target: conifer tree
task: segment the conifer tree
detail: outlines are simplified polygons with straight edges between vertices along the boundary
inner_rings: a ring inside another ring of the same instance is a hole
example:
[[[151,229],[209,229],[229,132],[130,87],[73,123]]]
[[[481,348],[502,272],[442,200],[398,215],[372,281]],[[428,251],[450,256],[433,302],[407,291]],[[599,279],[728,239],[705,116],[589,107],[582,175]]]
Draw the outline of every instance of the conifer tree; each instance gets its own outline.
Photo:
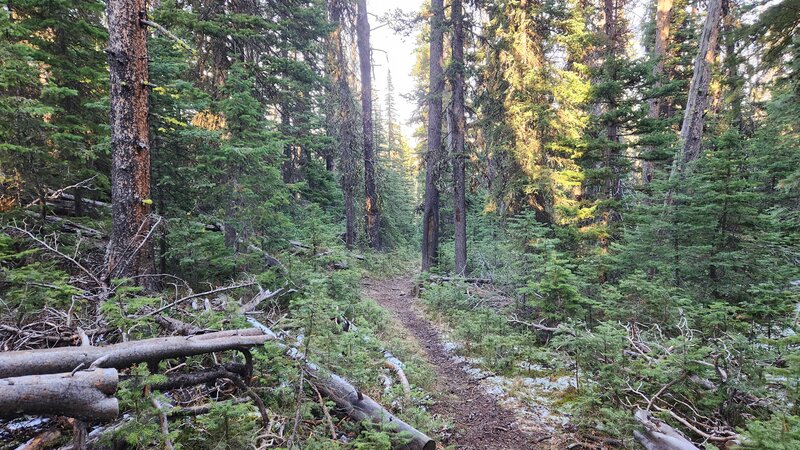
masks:
[[[375,249],[380,248],[380,214],[375,179],[375,156],[372,108],[372,101],[370,27],[367,13],[366,0],[357,0],[357,28],[361,83],[361,93],[364,152],[365,209],[365,222],[367,238],[370,246]]]
[[[422,222],[422,271],[428,271],[438,262],[439,244],[439,207],[439,189],[437,185],[439,177],[439,167],[442,150],[442,96],[444,91],[443,56],[444,7],[442,0],[431,0],[431,6],[429,68],[428,113],[427,128],[427,149],[424,156],[425,164],[425,189]]]
[[[464,54],[464,34],[463,5],[461,0],[453,0],[451,4],[451,20],[453,24],[453,34],[451,39],[452,59],[451,78],[453,102],[452,107],[452,141],[454,206],[453,204],[455,236],[455,273],[463,276],[467,273],[467,235],[466,218],[465,171],[466,158],[465,149],[465,135],[466,129],[464,105],[464,73],[465,69]]]

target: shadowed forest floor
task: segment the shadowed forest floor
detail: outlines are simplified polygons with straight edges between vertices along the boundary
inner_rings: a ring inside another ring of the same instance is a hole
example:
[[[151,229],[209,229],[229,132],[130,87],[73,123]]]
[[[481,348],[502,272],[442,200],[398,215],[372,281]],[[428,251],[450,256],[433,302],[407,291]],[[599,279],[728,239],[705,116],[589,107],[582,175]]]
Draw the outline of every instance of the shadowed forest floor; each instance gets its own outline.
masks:
[[[453,435],[446,437],[445,445],[453,445],[459,449],[517,449],[548,448],[552,445],[551,436],[543,430],[532,430],[530,426],[521,427],[514,413],[500,406],[495,398],[489,395],[480,381],[469,376],[464,370],[468,365],[448,351],[436,326],[424,317],[416,303],[413,278],[407,275],[383,280],[368,279],[362,283],[364,294],[392,313],[410,339],[414,340],[424,352],[427,360],[436,372],[436,401],[430,410],[435,414],[452,420],[454,425]]]

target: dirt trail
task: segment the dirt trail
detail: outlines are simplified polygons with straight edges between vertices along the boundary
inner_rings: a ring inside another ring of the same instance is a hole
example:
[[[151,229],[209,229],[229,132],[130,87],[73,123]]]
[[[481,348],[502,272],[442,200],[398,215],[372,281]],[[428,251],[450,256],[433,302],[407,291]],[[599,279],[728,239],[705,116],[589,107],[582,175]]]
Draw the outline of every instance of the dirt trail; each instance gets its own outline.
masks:
[[[414,282],[409,276],[384,280],[366,280],[363,284],[363,292],[393,314],[395,318],[426,353],[427,359],[436,371],[438,387],[436,402],[431,409],[433,413],[453,419],[455,432],[445,445],[454,445],[459,449],[521,450],[539,448],[537,444],[542,441],[542,436],[532,436],[521,431],[512,412],[500,407],[495,399],[488,395],[479,382],[469,377],[462,367],[443,346],[441,337],[433,324],[417,311],[413,292]]]

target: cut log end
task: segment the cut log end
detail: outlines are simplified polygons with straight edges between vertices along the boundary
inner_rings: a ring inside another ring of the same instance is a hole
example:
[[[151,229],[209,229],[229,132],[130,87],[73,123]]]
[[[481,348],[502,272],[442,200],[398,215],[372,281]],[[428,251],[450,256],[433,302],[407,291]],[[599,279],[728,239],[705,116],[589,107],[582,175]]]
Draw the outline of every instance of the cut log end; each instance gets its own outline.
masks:
[[[109,421],[115,419],[120,411],[117,399],[111,396],[116,390],[119,378],[116,369],[97,369],[89,371],[80,371],[73,374],[69,373],[24,376],[0,380],[0,418],[11,418],[26,414],[50,415],[54,414],[94,421]]]

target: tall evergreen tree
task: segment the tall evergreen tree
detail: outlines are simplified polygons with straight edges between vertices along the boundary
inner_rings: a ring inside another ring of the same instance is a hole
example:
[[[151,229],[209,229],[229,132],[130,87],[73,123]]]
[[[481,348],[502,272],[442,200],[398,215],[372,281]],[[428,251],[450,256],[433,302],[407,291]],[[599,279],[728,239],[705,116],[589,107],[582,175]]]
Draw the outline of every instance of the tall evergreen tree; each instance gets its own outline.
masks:
[[[427,149],[424,156],[425,164],[425,188],[422,223],[422,270],[426,271],[431,269],[438,261],[440,231],[439,226],[440,215],[439,189],[437,185],[439,177],[439,167],[442,150],[442,98],[444,90],[443,57],[444,8],[442,0],[432,0],[431,5],[429,67],[429,77],[427,135]]]
[[[464,54],[464,34],[463,5],[461,0],[453,0],[451,4],[451,20],[453,24],[453,34],[451,39],[452,59],[451,77],[452,91],[452,134],[453,182],[454,202],[453,209],[454,213],[455,243],[455,272],[462,276],[466,274],[467,266],[467,238],[466,215],[465,174],[465,134],[466,130],[464,100],[464,73],[465,69]]]
[[[370,28],[367,12],[366,0],[357,0],[357,28],[361,83],[361,91],[363,138],[365,194],[365,222],[367,238],[370,246],[376,249],[380,248],[380,213],[375,178],[375,156],[372,105],[372,100]]]

